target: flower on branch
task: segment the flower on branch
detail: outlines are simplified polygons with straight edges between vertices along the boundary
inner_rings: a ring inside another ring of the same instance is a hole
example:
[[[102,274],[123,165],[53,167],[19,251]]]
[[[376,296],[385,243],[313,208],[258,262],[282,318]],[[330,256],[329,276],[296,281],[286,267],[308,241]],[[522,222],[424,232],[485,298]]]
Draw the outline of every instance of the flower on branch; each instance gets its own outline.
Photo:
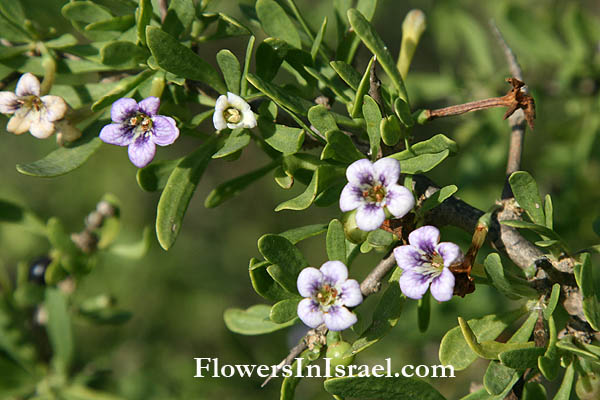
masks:
[[[107,143],[122,146],[128,146],[128,154],[132,163],[139,168],[144,167],[150,163],[154,157],[156,149],[155,145],[164,146],[172,144],[179,137],[179,131],[173,118],[157,114],[160,104],[160,99],[152,96],[137,103],[133,98],[122,98],[113,103],[111,110],[111,118],[114,123],[104,126],[100,133],[100,139]]]
[[[378,229],[386,219],[385,210],[395,217],[400,218],[406,215],[414,206],[415,202],[412,193],[405,187],[397,184],[400,174],[400,163],[392,158],[383,158],[373,163],[366,159],[357,160],[349,166],[346,171],[348,182],[342,191],[340,198],[340,209],[345,212],[357,209],[356,218],[356,224],[362,231],[372,231]]]
[[[462,261],[463,257],[462,251],[456,244],[449,242],[439,243],[441,233],[435,226],[424,226],[411,232],[408,239],[409,245],[400,246],[394,249],[394,256],[399,267],[403,269],[399,282],[402,293],[407,297],[414,299],[421,299],[430,286],[432,296],[438,301],[447,301],[452,299],[455,282],[455,278],[449,267]]]
[[[356,315],[345,307],[353,307],[359,305],[363,300],[359,283],[353,279],[348,279],[348,269],[341,261],[328,261],[322,265],[320,269],[309,267],[301,271],[297,280],[297,287],[300,294],[304,298],[298,305],[297,312],[300,319],[311,328],[315,328],[323,323],[332,331],[340,331],[348,328],[358,321]]]
[[[55,126],[54,122],[62,119],[65,115],[67,111],[67,105],[61,97],[52,95],[47,95],[40,97],[40,82],[32,73],[25,73],[18,81],[15,92],[4,91],[0,92],[0,113],[13,115],[10,119],[7,125],[7,131],[19,135],[28,131],[37,138],[44,139],[52,135],[55,131]]]
[[[217,99],[213,116],[213,123],[216,130],[220,131],[227,128],[233,129],[240,128],[253,128],[257,126],[256,118],[249,104],[244,99],[237,95],[230,92],[226,95],[222,95]]]

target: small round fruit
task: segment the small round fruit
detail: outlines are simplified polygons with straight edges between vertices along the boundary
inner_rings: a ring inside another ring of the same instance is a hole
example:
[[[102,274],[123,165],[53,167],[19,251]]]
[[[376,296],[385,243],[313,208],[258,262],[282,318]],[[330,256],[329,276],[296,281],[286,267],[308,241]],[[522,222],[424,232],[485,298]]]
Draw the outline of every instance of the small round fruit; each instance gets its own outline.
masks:
[[[339,365],[346,367],[351,364],[354,360],[354,355],[344,357],[344,353],[345,354],[350,350],[351,346],[348,342],[341,341],[328,346],[326,353],[326,357],[331,359],[331,366],[334,368]]]
[[[356,223],[356,210],[344,213],[342,217],[342,221],[346,238],[351,242],[355,244],[359,244],[365,241],[367,237],[368,233],[359,229]]]
[[[31,282],[41,285],[45,285],[45,274],[48,267],[52,261],[48,256],[44,256],[36,259],[30,264],[28,279]]]

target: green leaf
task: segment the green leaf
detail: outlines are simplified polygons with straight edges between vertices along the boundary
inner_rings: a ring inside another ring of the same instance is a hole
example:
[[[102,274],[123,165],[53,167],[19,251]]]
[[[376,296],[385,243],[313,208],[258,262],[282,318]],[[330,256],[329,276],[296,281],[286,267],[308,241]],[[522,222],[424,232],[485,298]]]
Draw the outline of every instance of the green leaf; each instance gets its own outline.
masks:
[[[305,134],[303,129],[279,124],[275,124],[270,120],[263,117],[259,117],[258,127],[267,144],[276,150],[286,155],[294,154],[300,150],[304,141]]]
[[[538,382],[527,382],[524,387],[522,400],[547,400],[547,395],[546,390],[542,384]]]
[[[297,312],[298,304],[302,298],[295,298],[282,300],[274,304],[271,309],[269,316],[270,320],[276,323],[281,324],[291,321],[297,318]]]
[[[85,27],[85,31],[113,31],[124,32],[131,28],[135,23],[135,18],[131,15],[127,15],[123,16],[115,17],[109,19],[89,24]],[[78,44],[76,42],[72,44]]]
[[[25,14],[24,10],[20,0],[14,0],[12,1],[0,1],[0,12],[11,21],[20,26],[25,22]]]
[[[401,376],[397,377],[387,377],[383,379],[373,376],[369,377],[349,377],[333,378],[327,379],[324,383],[325,390],[331,394],[343,397],[348,397],[366,399],[379,398],[389,400],[443,400],[445,399],[438,391],[425,381],[413,378],[409,378]]]
[[[247,310],[237,309],[227,309],[224,313],[224,321],[228,329],[236,333],[244,335],[257,335],[264,334],[280,330],[292,325],[294,322],[293,320],[283,324],[278,324],[271,321],[269,317],[271,306],[262,304],[250,306]]]
[[[255,68],[257,76],[258,76],[266,81],[271,81],[277,74],[283,62],[285,55],[289,46],[284,42],[266,40],[259,44],[256,52],[255,59],[256,66]],[[281,42],[285,46],[278,47]]]
[[[268,261],[263,261],[261,262],[254,258],[250,260],[249,269],[249,273],[252,285],[257,294],[270,301],[279,301],[281,300],[295,297],[296,295],[284,289],[279,283],[275,282],[266,269],[271,265]]]
[[[510,368],[522,370],[528,368],[534,368],[537,366],[538,358],[544,354],[545,350],[543,347],[534,347],[530,348],[518,349],[501,352],[498,356],[501,362],[505,365]]]
[[[211,157],[215,159],[229,156],[246,147],[250,143],[251,137],[247,130],[243,128],[239,128],[233,130],[229,136],[225,141],[222,147]]]
[[[294,400],[296,387],[302,378],[302,376],[305,376],[307,369],[311,362],[310,358],[308,358],[312,356],[312,350],[305,350],[299,357],[303,362],[301,376],[300,376],[292,375],[288,377],[284,377],[281,387],[280,396],[280,400]],[[292,371],[298,371],[298,361],[293,361],[295,362],[291,365]]]
[[[486,274],[491,280],[494,286],[504,295],[510,299],[517,299],[520,297],[513,289],[511,283],[505,275],[505,272],[500,257],[498,253],[490,253],[484,261],[484,266]]]
[[[473,352],[465,340],[460,328],[458,326],[448,331],[442,339],[439,352],[439,358],[442,364],[447,365],[453,365],[456,370],[462,370],[468,367],[471,363],[477,359],[477,355]],[[524,312],[523,308],[502,314],[491,314],[481,318],[468,320],[471,329],[475,334],[478,341],[484,341],[494,339],[500,335],[504,329],[520,317]]]
[[[274,161],[263,167],[245,174],[221,184],[211,191],[205,200],[204,204],[206,208],[213,208],[236,196],[247,187],[265,175],[279,165],[279,162]]]
[[[195,8],[193,0],[171,0],[169,3],[168,11],[162,24],[162,29],[167,33],[176,38],[189,29],[195,17]]]
[[[418,212],[423,215],[432,209],[440,205],[447,199],[456,193],[458,189],[456,185],[449,185],[440,189],[433,194],[423,202],[421,207]]]
[[[288,239],[280,235],[270,234],[265,234],[258,241],[258,247],[260,252],[267,261],[285,268],[291,275],[296,277],[302,269],[308,266],[308,263],[298,248],[291,243]]]
[[[204,82],[220,93],[225,93],[227,89],[218,72],[209,64],[190,49],[180,44],[178,40],[157,27],[149,26],[146,29],[147,44],[158,65],[165,70],[183,78]]]
[[[327,145],[324,148],[321,155],[321,159],[333,158],[334,160],[348,164],[365,157],[356,147],[349,136],[337,129],[326,132]]]
[[[518,203],[527,213],[533,222],[538,225],[545,225],[546,222],[544,213],[542,208],[543,204],[539,192],[536,182],[530,174],[524,171],[516,171],[509,178],[509,182],[511,186],[515,199]]]
[[[379,153],[381,137],[380,132],[380,127],[382,116],[379,106],[375,100],[368,95],[364,95],[362,110],[366,125],[367,131],[369,138],[371,156],[372,160],[377,159]]]
[[[217,141],[215,137],[212,137],[195,151],[184,158],[179,162],[171,174],[159,201],[157,209],[156,230],[158,239],[160,244],[165,250],[169,250],[174,243],[181,228],[182,222],[189,203],[199,181],[204,171],[216,149]]]
[[[552,229],[553,229],[553,207],[552,200],[550,194],[546,194],[544,204],[545,224],[547,228]]]
[[[538,358],[538,368],[545,378],[551,381],[557,378],[560,367],[560,357],[556,344],[558,340],[556,326],[553,316],[548,317],[548,326],[549,334],[548,345],[545,354]]]
[[[322,24],[318,33],[314,41],[310,51],[313,61],[315,60],[318,52],[319,52],[324,36],[327,26],[327,24],[328,20],[326,16],[323,20]]]
[[[442,134],[438,134],[427,140],[413,144],[410,149],[404,150],[398,153],[393,154],[389,156],[398,160],[401,161],[410,159],[420,155],[433,154],[441,153],[446,150],[449,150],[450,154],[456,154],[458,151],[458,147],[457,143]]]
[[[546,320],[549,320],[553,313],[558,303],[560,295],[560,284],[556,283],[555,283],[552,288],[551,296],[550,297],[547,303],[545,308],[543,310],[543,315]]]
[[[46,225],[43,220],[30,210],[26,209],[19,205],[11,202],[0,199],[0,223],[6,223],[15,224],[20,226],[29,232],[42,235],[46,235]]]
[[[362,351],[376,343],[388,333],[397,323],[401,315],[404,303],[406,299],[402,294],[399,286],[396,281],[392,281],[382,296],[373,314],[373,320],[369,327],[360,336],[352,345],[351,353],[355,354]]]
[[[146,46],[146,27],[150,24],[153,15],[152,2],[151,0],[140,0],[138,7],[136,10],[136,23],[137,43]]]
[[[216,59],[220,69],[223,74],[229,92],[236,94],[240,94],[241,68],[238,58],[229,50],[223,49],[217,53]]]
[[[391,115],[386,117],[381,120],[380,127],[381,137],[384,143],[388,146],[395,146],[401,138],[403,132],[398,119],[395,115]]]
[[[464,337],[471,350],[481,357],[487,359],[494,360],[498,359],[500,353],[511,350],[531,348],[535,346],[534,342],[520,343],[503,343],[492,340],[479,342],[466,321],[462,318],[458,317],[460,327]]]
[[[361,77],[359,73],[352,66],[347,63],[343,61],[331,61],[330,65],[333,69],[340,77],[343,81],[347,83],[353,90],[357,91],[358,87],[361,82]]]
[[[97,135],[100,130],[107,122],[106,120],[101,120],[95,122],[83,131],[82,137],[74,142],[68,147],[60,147],[48,154],[42,159],[29,163],[16,165],[16,169],[21,173],[26,175],[42,177],[54,177],[66,174],[78,168],[86,162],[92,154],[96,152],[102,144],[102,142]]]
[[[125,78],[120,81],[117,86],[112,89],[105,94],[92,105],[92,111],[98,111],[110,105],[120,98],[124,97],[139,86],[145,81],[150,78],[156,73],[152,70],[145,70],[136,75]]]
[[[328,231],[328,224],[315,224],[296,228],[280,233],[279,235],[284,237],[289,240],[292,244],[296,244],[301,241],[306,239],[323,233]]]
[[[54,39],[49,40],[45,42],[46,47],[54,49],[60,49],[72,46],[77,45],[78,41],[76,37],[69,33],[66,33]]]
[[[575,368],[572,362],[567,368],[564,375],[563,380],[555,396],[554,395],[554,400],[567,400],[571,399],[571,394],[575,372]]]
[[[244,64],[244,67],[241,78],[241,90],[240,92],[242,97],[247,96],[247,90],[248,82],[247,77],[252,57],[252,53],[255,41],[255,37],[251,36],[248,42]]]
[[[424,296],[419,300],[417,305],[418,321],[418,325],[420,332],[426,332],[429,324],[430,319],[431,301],[431,297],[429,292],[426,292]]]
[[[308,110],[308,120],[322,135],[329,131],[338,129],[335,119],[326,107],[322,105],[315,105]]]
[[[582,253],[580,260],[581,262],[575,265],[574,272],[577,284],[581,290],[583,298],[583,312],[590,325],[595,330],[599,330],[600,324],[600,304],[597,298],[593,275],[591,261],[590,253]]]
[[[318,194],[322,193],[326,189],[333,185],[335,181],[343,179],[344,173],[340,168],[324,165],[317,168],[313,175],[311,181],[304,192],[296,197],[280,204],[274,209],[277,211],[288,209],[289,210],[303,210],[309,207],[315,200]]]
[[[111,41],[100,50],[101,59],[103,64],[107,65],[131,68],[136,68],[148,58],[149,54],[146,49],[138,46],[131,42],[125,41]]]
[[[282,7],[273,0],[258,0],[256,3],[256,11],[262,27],[265,32],[270,36],[284,40],[289,44],[297,48],[301,48],[301,41],[300,36],[295,26]]]
[[[513,387],[518,380],[520,375],[519,372],[502,364],[498,361],[492,360],[489,364],[483,379],[483,383],[486,391],[492,395],[499,395],[508,389]]]
[[[330,223],[328,227],[326,239],[326,246],[328,258],[331,261],[336,260],[346,264],[346,242],[344,230],[342,223],[338,219],[333,219]]]
[[[385,248],[391,245],[394,241],[394,235],[390,232],[386,231],[382,229],[378,229],[368,233],[366,241],[373,247]]]
[[[105,8],[90,1],[78,1],[74,2],[71,2],[62,7],[61,11],[64,17],[71,20],[88,24],[102,21],[113,18],[111,13]]]
[[[109,250],[111,254],[121,257],[134,260],[138,260],[144,257],[147,253],[150,246],[152,232],[150,227],[145,227],[142,236],[141,240],[131,243],[121,243],[110,246]]]
[[[173,160],[166,160],[156,161],[145,167],[137,170],[136,177],[139,187],[146,191],[151,192],[162,190],[165,187],[169,177],[179,162],[183,159],[181,158]]]
[[[518,220],[504,220],[499,222],[503,223],[502,224],[516,228],[528,229],[533,231],[537,233],[543,237],[548,237],[558,241],[562,243],[562,240],[558,234],[552,230],[543,225],[539,225],[534,223]]]
[[[427,172],[433,169],[438,165],[450,155],[450,150],[445,150],[439,153],[422,154],[415,157],[400,161],[402,173],[407,174],[418,174]]]
[[[385,44],[366,18],[357,9],[350,9],[347,13],[351,25],[354,31],[372,53],[376,56],[378,61],[398,91],[399,95],[404,101],[408,102],[408,96],[402,78],[394,60],[387,48]]]
[[[204,14],[205,16],[209,15],[218,17],[217,23],[217,27],[214,33],[203,39],[207,40],[215,40],[238,36],[251,35],[251,31],[244,25],[234,18],[222,13],[216,14]]]
[[[73,336],[67,301],[64,295],[58,288],[48,287],[45,292],[45,307],[48,314],[47,331],[48,335],[53,351],[53,363],[56,369],[66,375],[73,356]]]
[[[409,128],[413,126],[415,122],[412,115],[410,108],[406,101],[401,98],[396,98],[394,105],[394,111],[404,126]]]
[[[586,358],[593,361],[600,361],[600,356],[594,353],[580,347],[575,344],[572,336],[565,336],[555,344],[560,349],[572,353],[580,357]]]
[[[349,115],[353,118],[358,118],[362,114],[363,108],[363,103],[364,97],[368,92],[370,85],[370,72],[376,59],[375,57],[372,57],[369,62],[361,79],[356,90],[355,101]]]
[[[309,108],[313,106],[309,101],[293,95],[273,84],[264,80],[258,76],[253,74],[248,74],[247,79],[253,86],[272,100],[281,107],[297,114],[305,116],[307,115]]]

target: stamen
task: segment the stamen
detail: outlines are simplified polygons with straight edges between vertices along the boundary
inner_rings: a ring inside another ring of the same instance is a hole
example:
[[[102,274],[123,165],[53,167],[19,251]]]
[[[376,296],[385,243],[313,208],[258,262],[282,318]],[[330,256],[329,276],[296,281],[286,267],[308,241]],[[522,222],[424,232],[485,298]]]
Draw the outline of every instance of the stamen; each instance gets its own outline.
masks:
[[[225,110],[224,115],[225,118],[227,122],[231,123],[236,124],[240,122],[242,118],[240,111],[234,108],[229,108]]]

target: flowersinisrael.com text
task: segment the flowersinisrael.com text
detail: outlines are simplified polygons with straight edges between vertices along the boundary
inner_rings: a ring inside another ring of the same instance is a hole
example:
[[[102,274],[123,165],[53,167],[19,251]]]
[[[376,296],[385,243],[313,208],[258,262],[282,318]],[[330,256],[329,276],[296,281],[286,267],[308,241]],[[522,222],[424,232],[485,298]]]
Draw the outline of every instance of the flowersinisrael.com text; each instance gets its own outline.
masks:
[[[286,365],[282,367],[275,365],[233,364],[221,364],[218,358],[195,358],[196,364],[196,371],[195,378],[211,377],[216,378],[229,378],[235,375],[241,377],[255,377],[266,378],[271,376],[276,377],[290,377],[325,378],[350,376],[367,377],[412,377],[455,378],[454,368],[450,365],[417,365],[405,365],[396,372],[392,371],[390,358],[385,358],[385,365],[379,364],[371,366],[365,364],[344,366],[340,365],[332,367],[330,358],[324,358],[324,365],[311,364],[307,366],[303,358],[295,358],[295,365]]]

